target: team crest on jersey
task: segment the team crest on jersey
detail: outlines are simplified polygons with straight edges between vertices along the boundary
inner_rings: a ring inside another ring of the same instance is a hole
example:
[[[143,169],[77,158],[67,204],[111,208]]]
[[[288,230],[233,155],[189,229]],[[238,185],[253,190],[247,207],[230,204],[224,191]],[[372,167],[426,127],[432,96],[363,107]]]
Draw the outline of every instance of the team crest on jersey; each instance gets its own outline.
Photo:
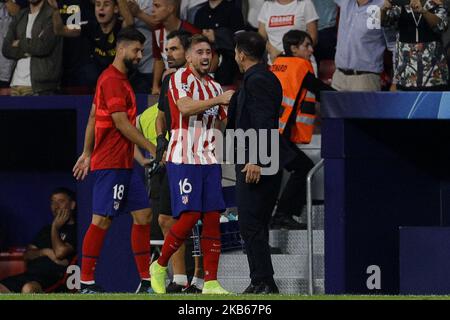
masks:
[[[204,110],[204,115],[211,116],[216,116],[218,115],[219,107],[220,106],[215,106],[211,108],[206,110],[205,112]]]
[[[185,206],[189,201],[189,196],[187,195],[183,195],[182,198],[182,202]]]
[[[186,83],[182,83],[182,84],[181,86],[184,91],[189,92],[190,92],[190,88],[188,84]]]
[[[120,205],[120,202],[118,201],[114,201],[114,207],[113,205],[114,209],[114,210],[118,210]]]

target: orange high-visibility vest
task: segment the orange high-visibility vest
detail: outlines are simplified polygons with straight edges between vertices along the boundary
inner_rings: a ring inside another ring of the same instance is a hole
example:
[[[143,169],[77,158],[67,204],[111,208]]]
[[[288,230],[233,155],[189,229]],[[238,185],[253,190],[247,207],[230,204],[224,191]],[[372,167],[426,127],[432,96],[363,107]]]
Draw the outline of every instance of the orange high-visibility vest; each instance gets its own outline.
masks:
[[[292,113],[296,109],[295,122],[292,119],[288,125],[291,125],[290,132],[290,140],[295,143],[301,143],[305,144],[310,142],[313,134],[315,118],[315,108],[302,108],[305,102],[315,104],[316,100],[314,94],[302,87],[303,81],[308,72],[315,74],[310,61],[296,57],[277,57],[273,63],[271,70],[277,77],[281,83],[283,92],[283,97],[279,121],[279,131],[282,135],[287,126]]]

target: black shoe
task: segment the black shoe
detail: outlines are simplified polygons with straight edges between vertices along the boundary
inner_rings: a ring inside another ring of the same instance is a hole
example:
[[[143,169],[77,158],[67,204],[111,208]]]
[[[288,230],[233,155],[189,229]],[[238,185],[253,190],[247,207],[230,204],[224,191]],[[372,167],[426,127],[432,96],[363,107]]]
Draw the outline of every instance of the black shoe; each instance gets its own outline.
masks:
[[[202,290],[198,288],[195,284],[193,284],[189,285],[186,289],[185,287],[182,292],[188,294],[201,294],[202,292]]]
[[[81,283],[81,285],[79,293],[82,294],[91,294],[104,293],[105,291],[99,286],[95,284],[91,284],[91,285]]]
[[[166,288],[166,293],[182,293],[183,289],[185,289],[185,286],[181,285],[178,284],[174,282],[170,282],[168,286]]]
[[[140,294],[149,294],[154,293],[154,292],[151,286],[151,282],[148,280],[142,280],[139,285],[135,293]]]
[[[261,282],[254,290],[253,293],[256,294],[279,294],[279,290],[275,283],[271,284],[269,284],[265,282]]]
[[[306,224],[302,223],[300,223],[295,220],[290,216],[289,215],[276,213],[273,217],[270,225],[270,229],[277,229],[298,230],[306,230],[307,228]]]
[[[253,294],[255,293],[255,289],[256,289],[258,285],[255,285],[251,283],[250,284],[242,293],[245,294]]]
[[[269,246],[270,248],[270,254],[282,254],[282,250],[280,248],[276,247]]]

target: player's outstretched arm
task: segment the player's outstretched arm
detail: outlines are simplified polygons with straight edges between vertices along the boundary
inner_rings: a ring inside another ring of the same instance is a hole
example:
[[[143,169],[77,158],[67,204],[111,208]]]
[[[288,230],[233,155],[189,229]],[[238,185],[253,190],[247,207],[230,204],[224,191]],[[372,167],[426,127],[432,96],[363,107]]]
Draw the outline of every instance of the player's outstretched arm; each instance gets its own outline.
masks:
[[[90,159],[92,152],[94,148],[94,142],[95,120],[95,106],[93,103],[90,113],[85,133],[85,136],[83,152],[78,159],[73,169],[73,173],[74,177],[78,180],[83,180],[88,173],[90,165]]]
[[[221,95],[207,100],[194,100],[190,97],[183,97],[177,101],[177,106],[183,116],[189,116],[198,114],[203,112],[208,109],[217,105],[228,105],[233,94],[234,94],[234,90],[228,90]]]
[[[132,125],[128,119],[126,112],[115,112],[111,114],[111,116],[116,128],[129,140],[140,147],[149,151],[151,155],[156,156],[156,147],[151,142],[147,140],[144,136],[136,127]]]

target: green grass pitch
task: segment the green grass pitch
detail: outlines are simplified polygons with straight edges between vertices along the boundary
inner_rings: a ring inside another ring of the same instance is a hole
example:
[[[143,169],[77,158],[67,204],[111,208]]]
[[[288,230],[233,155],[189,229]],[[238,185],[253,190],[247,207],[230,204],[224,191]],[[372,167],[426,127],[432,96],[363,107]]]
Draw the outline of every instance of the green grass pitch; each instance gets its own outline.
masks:
[[[422,296],[386,295],[316,295],[312,296],[302,295],[236,295],[228,295],[224,296],[214,295],[190,295],[182,294],[150,295],[134,294],[118,293],[116,294],[94,294],[90,295],[72,294],[0,294],[0,300],[254,300],[341,300],[450,300],[450,296]]]

